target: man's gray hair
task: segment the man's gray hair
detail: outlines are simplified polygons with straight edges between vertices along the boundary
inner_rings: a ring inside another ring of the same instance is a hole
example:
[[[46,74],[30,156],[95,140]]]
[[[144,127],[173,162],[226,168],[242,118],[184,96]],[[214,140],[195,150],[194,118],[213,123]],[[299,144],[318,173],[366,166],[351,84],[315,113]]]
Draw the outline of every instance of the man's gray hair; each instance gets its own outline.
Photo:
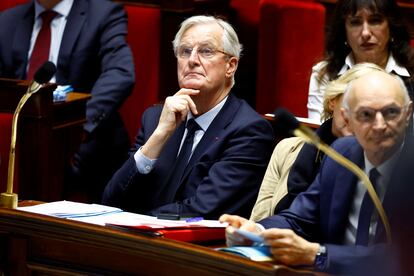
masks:
[[[200,15],[190,17],[181,23],[179,31],[177,32],[173,41],[173,48],[175,56],[177,56],[178,49],[180,45],[183,34],[189,29],[194,26],[205,24],[215,23],[222,27],[223,29],[222,43],[223,51],[229,55],[240,59],[241,54],[242,50],[242,46],[239,41],[238,37],[233,27],[227,22],[219,18],[211,16],[204,16]],[[234,85],[234,74],[232,80],[232,85]]]
[[[404,101],[404,105],[407,105],[410,101],[410,99],[407,88],[406,87],[403,80],[397,75],[386,73],[388,74],[396,79],[399,85],[400,89],[403,94]],[[353,81],[349,82],[345,90],[342,102],[342,107],[347,111],[349,111],[349,108],[350,92],[352,89],[353,84],[355,80],[351,80]]]
[[[180,28],[175,37],[173,41],[173,47],[175,55],[177,55],[178,48],[180,44],[183,34],[190,28],[197,25],[216,23],[223,28],[224,32],[223,31],[222,43],[223,49],[226,53],[239,59],[242,51],[242,46],[239,42],[238,37],[234,29],[230,24],[223,20],[212,16],[192,16],[181,23]]]

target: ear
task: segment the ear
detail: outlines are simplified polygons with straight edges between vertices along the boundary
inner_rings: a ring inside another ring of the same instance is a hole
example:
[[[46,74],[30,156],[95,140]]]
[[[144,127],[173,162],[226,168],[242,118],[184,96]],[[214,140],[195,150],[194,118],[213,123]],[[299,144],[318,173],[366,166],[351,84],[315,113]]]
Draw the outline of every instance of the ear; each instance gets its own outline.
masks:
[[[231,78],[234,74],[237,68],[238,64],[238,59],[235,57],[230,57],[227,63],[226,68],[226,76],[227,78]]]
[[[331,99],[333,98],[329,99],[328,102],[328,106],[329,110],[333,112],[335,108],[335,106],[336,98]]]
[[[347,112],[347,110],[345,108],[341,107],[340,111],[345,123],[349,130],[353,132],[353,130],[350,124],[349,112]]]

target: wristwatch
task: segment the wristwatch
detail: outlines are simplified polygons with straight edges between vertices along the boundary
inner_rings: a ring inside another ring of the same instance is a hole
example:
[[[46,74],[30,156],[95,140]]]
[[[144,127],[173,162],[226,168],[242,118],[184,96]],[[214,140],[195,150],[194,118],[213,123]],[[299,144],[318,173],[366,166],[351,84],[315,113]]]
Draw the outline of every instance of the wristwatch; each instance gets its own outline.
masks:
[[[327,257],[328,259],[327,250],[326,246],[320,245],[318,252],[316,254],[315,258],[314,267],[319,270],[325,270],[327,266]]]

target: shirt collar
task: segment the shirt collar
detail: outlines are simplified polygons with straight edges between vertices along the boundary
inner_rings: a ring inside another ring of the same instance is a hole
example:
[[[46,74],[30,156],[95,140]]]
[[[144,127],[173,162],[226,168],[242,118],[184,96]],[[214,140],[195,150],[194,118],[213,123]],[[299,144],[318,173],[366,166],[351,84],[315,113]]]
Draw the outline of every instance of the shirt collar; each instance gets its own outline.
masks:
[[[62,1],[52,8],[52,10],[65,17],[67,17],[68,16],[73,4],[74,0],[62,0]],[[37,19],[40,14],[44,11],[45,11],[44,7],[39,4],[36,0],[34,0],[35,8],[35,18]]]
[[[404,77],[410,77],[410,75],[407,69],[397,64],[392,54],[393,53],[390,53],[385,69],[385,71],[389,73],[393,72],[398,75]],[[348,69],[353,67],[355,64],[351,53],[349,54],[348,54],[345,60],[345,63],[337,75],[341,75],[345,73]]]
[[[228,98],[228,96],[227,95],[224,99],[211,109],[207,112],[197,117],[195,120],[205,133],[211,123],[220,111],[224,105]],[[187,116],[187,122],[190,118],[194,118],[193,114],[190,111]]]
[[[389,56],[385,70],[385,71],[389,73],[391,72],[395,72],[395,74],[396,74],[403,77],[410,77],[410,75],[407,69],[397,64],[392,54],[389,55],[391,56]]]

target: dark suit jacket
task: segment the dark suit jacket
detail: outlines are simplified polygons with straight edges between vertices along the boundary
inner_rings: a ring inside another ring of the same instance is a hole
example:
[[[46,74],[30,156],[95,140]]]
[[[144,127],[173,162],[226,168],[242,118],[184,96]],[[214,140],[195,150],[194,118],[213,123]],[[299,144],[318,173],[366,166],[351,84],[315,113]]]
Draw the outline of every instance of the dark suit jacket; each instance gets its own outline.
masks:
[[[76,92],[90,92],[92,97],[87,103],[85,130],[88,134],[73,158],[66,177],[67,187],[86,187],[91,195],[91,200],[100,201],[103,189],[113,174],[127,158],[130,144],[129,139],[121,118],[117,110],[131,93],[135,80],[133,59],[131,51],[125,40],[127,32],[127,16],[122,6],[106,0],[75,0],[68,16],[61,44],[57,63],[56,82],[61,85],[71,84]],[[25,79],[31,35],[34,22],[34,5],[31,0],[29,4],[20,5],[0,13],[0,77]]]
[[[255,201],[273,146],[273,131],[271,125],[262,118],[244,101],[230,95],[226,103],[208,128],[191,157],[180,185],[180,192],[176,193],[175,189],[164,184],[174,163],[183,134],[185,124],[181,124],[168,141],[151,172],[146,175],[138,173],[133,155],[114,176],[106,188],[103,197],[103,204],[118,206],[124,209],[155,215],[161,212],[198,215],[208,218],[218,218],[221,214],[226,213],[245,215],[249,214]],[[162,108],[159,106],[148,109],[144,114],[142,120],[142,126],[136,139],[136,149],[144,144],[156,128]]]
[[[110,119],[130,93],[134,83],[134,68],[132,54],[125,40],[127,32],[127,16],[122,7],[110,1],[102,0],[75,0],[68,17],[60,48],[57,65],[56,80],[58,84],[71,84],[76,92],[92,92],[92,97],[87,106],[87,122],[84,127],[89,133],[93,132],[100,124]],[[0,77],[25,79],[31,35],[34,22],[34,4],[32,2],[3,11],[0,15]]]
[[[307,191],[299,194],[293,202],[290,208],[278,215],[267,218],[259,222],[266,228],[274,227],[291,229],[301,236],[310,241],[315,241],[326,245],[328,252],[329,272],[339,272],[348,271],[358,264],[362,264],[382,252],[385,232],[382,223],[378,224],[376,241],[378,245],[366,247],[362,246],[342,245],[355,189],[358,180],[352,173],[331,159],[326,157],[322,163],[319,173]],[[346,137],[337,139],[333,144],[333,148],[359,166],[364,167],[363,150],[354,137]],[[389,219],[392,224],[392,214],[391,210],[395,209],[395,204],[399,201],[392,198],[399,186],[390,181],[383,204]],[[409,137],[405,142],[401,155],[402,157],[407,154],[406,148],[412,148],[413,138]],[[399,175],[398,165],[393,175]]]

